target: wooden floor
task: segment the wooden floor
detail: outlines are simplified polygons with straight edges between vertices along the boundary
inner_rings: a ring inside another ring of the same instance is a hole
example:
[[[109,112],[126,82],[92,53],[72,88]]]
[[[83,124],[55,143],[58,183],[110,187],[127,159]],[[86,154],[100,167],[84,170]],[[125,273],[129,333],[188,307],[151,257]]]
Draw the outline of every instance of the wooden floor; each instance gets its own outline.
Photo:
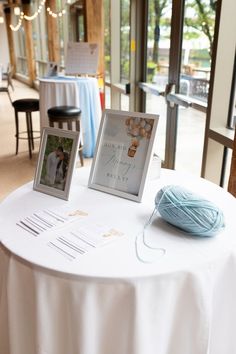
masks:
[[[15,156],[16,141],[15,136],[15,123],[14,110],[6,93],[1,92],[0,95],[0,201],[9,194],[9,193],[23,184],[33,179],[36,165],[39,147],[39,139],[35,141],[35,148],[32,159],[29,159],[28,146],[27,140],[20,140],[19,145],[19,154]],[[13,102],[15,99],[26,98],[38,98],[40,94],[36,91],[17,81],[14,81],[14,92],[10,91]],[[32,114],[34,130],[39,130],[39,112],[35,112]],[[25,117],[25,113],[20,113],[19,116],[20,131],[26,131]]]

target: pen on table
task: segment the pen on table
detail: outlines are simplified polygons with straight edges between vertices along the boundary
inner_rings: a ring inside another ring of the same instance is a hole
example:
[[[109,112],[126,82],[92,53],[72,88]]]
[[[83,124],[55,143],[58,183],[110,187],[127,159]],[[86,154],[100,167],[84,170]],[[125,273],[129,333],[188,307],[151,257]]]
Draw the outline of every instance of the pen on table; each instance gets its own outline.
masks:
[[[56,217],[57,217],[63,220],[63,221],[67,221],[67,218],[62,216],[62,215],[59,214],[51,210],[46,209],[45,212],[46,210],[49,214],[50,213]]]
[[[35,213],[33,215],[40,220],[42,221],[40,222],[43,222],[46,226],[51,228],[52,227],[56,225],[54,224],[49,222],[42,217],[38,215]]]
[[[67,256],[72,257],[70,258],[75,259],[74,255],[73,257],[72,255],[61,248],[53,243],[54,242],[49,241],[51,242],[48,243],[49,247],[54,248],[57,252],[65,254]]]
[[[18,223],[15,224],[24,230],[28,232],[34,236],[36,237],[39,236],[32,231],[28,229],[22,225]]]
[[[40,225],[35,222],[31,218],[27,217],[26,218],[25,220],[28,222],[29,222],[29,224],[33,226],[38,230],[41,232],[47,230]]]
[[[66,246],[70,248],[76,252],[81,253],[79,254],[84,254],[85,252],[86,251],[82,249],[70,242],[64,238],[62,237],[58,237],[57,240],[62,243]]]
[[[96,246],[94,243],[93,244],[91,240],[89,241],[88,241],[84,239],[80,236],[73,232],[70,232],[71,234],[72,235],[88,245],[92,247],[96,248]]]
[[[20,219],[20,224],[24,225],[25,227],[29,229],[33,232],[37,234],[39,234],[39,232],[34,229],[21,220]]]
[[[37,225],[45,230],[47,230],[48,226],[46,225],[45,224],[45,223],[34,215],[31,215],[29,219]]]
[[[43,210],[43,212],[50,216],[58,221],[63,222],[64,224],[65,221],[66,220],[58,216],[52,212],[47,210]]]

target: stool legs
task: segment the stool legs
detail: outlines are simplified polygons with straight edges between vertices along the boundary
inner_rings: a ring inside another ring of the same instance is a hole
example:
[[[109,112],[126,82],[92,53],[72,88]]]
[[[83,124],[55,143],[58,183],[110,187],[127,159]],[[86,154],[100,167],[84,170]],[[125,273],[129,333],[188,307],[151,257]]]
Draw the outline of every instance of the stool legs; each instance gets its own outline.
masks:
[[[26,116],[27,137],[28,143],[29,154],[30,160],[32,157],[32,150],[34,150],[34,144],[33,129],[31,112],[25,112]],[[15,108],[15,121],[16,135],[15,133],[16,141],[16,155],[18,154],[19,144],[19,123],[18,112]]]
[[[83,168],[84,164],[84,160],[83,155],[82,145],[80,142],[79,149],[79,153],[81,165]]]
[[[28,140],[29,156],[31,160],[32,156],[32,149],[31,151],[32,141],[31,130],[30,125],[31,127],[30,120],[31,116],[29,112],[26,112],[26,117],[27,133]]]
[[[34,150],[34,141],[33,134],[32,119],[31,112],[28,112],[29,118],[30,133],[31,138],[31,142],[32,150]]]
[[[15,121],[16,135],[15,133],[16,141],[16,155],[18,154],[19,140],[19,124],[18,117],[18,113],[15,109]]]
[[[83,151],[83,147],[80,141],[79,148],[79,155],[82,168],[84,165]],[[81,130],[80,129],[80,120],[77,120],[76,123],[76,130],[78,131],[82,134]]]

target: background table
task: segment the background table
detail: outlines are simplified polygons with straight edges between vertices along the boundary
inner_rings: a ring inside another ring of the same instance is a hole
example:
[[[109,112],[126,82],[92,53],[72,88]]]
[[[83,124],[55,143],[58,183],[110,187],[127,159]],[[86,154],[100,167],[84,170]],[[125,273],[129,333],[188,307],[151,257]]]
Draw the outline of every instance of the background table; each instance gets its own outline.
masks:
[[[162,170],[160,179],[149,180],[142,203],[137,203],[87,188],[88,170],[82,168],[77,171],[72,184],[71,200],[68,202],[33,191],[31,183],[25,185],[9,196],[0,206],[1,239],[0,259],[0,354],[171,354],[231,354],[236,352],[235,330],[236,326],[236,308],[235,304],[236,292],[236,229],[235,214],[236,200],[221,188],[205,180],[167,170]],[[81,260],[70,262],[41,244],[39,239],[26,235],[24,231],[17,228],[15,224],[19,219],[45,207],[53,208],[66,205],[84,210],[93,215],[103,224],[108,222],[120,230],[125,232],[126,236],[85,256]],[[154,207],[154,196],[162,186],[173,183],[182,185],[206,197],[219,205],[225,214],[226,227],[223,232],[212,238],[203,239],[190,237],[165,222],[158,215],[147,231],[147,242],[154,246],[165,247],[166,255],[147,265],[137,259],[134,244],[136,236],[140,234]]]
[[[74,77],[76,78],[59,76],[54,78],[50,78],[40,79],[40,118],[41,128],[49,126],[47,111],[50,108],[54,106],[67,105],[71,105],[79,107],[82,110],[81,117],[83,136],[83,152],[85,157],[92,157],[94,153],[96,141],[101,115],[101,106],[99,92],[98,82],[96,78],[88,77]]]

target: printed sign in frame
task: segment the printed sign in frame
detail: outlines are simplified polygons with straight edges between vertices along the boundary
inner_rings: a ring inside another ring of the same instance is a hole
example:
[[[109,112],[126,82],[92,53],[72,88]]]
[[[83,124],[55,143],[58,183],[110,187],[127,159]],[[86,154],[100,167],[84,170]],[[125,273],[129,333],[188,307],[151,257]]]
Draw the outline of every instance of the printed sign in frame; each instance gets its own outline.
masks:
[[[99,130],[94,158],[92,164],[88,186],[91,188],[136,201],[141,202],[147,175],[150,164],[159,117],[158,115],[149,114],[134,112],[130,112],[115,110],[108,110],[104,110]]]
[[[99,52],[99,47],[98,43],[82,42],[68,42],[66,59],[65,68],[66,75],[89,75],[96,76],[98,68]]]

